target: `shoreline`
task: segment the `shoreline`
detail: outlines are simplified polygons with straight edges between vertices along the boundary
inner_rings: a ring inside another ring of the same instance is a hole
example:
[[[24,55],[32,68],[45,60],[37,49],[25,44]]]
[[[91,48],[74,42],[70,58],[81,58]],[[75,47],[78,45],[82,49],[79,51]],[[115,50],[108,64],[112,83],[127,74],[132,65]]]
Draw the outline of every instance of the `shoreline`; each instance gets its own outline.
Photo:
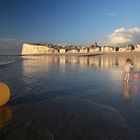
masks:
[[[51,53],[45,54],[47,53],[43,54],[28,54],[24,55],[20,54],[0,54],[0,56],[79,56],[77,57],[82,56],[90,56],[105,55],[116,55],[120,56],[125,55],[123,56],[128,55],[140,55],[140,52],[98,52],[94,53]]]

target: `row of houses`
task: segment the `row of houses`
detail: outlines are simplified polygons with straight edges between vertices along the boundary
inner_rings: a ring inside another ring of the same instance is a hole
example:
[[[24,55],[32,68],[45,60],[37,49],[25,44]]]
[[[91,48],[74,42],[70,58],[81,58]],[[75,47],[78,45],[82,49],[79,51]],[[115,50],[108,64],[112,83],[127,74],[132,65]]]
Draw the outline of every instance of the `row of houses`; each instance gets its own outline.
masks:
[[[101,46],[97,45],[97,43],[94,43],[96,44],[90,46],[90,47],[72,46],[59,45],[47,44],[30,44],[24,43],[22,49],[22,53],[21,53],[22,55],[37,54],[48,54],[57,53],[55,54],[62,53],[89,53],[106,52],[125,52],[136,51],[140,51],[140,44],[139,44],[135,46],[131,45],[131,44],[127,46],[116,47],[110,46]]]

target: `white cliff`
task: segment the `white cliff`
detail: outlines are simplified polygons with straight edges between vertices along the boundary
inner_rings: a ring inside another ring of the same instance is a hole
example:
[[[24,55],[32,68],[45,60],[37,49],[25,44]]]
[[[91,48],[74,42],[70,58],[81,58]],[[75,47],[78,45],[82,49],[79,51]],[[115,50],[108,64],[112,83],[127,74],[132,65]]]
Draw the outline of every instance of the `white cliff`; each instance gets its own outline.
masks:
[[[22,49],[22,53],[20,54],[25,55],[31,55],[35,54],[33,55],[38,54],[44,54],[53,53],[54,49],[48,46],[49,45],[34,44],[30,44],[24,43]]]

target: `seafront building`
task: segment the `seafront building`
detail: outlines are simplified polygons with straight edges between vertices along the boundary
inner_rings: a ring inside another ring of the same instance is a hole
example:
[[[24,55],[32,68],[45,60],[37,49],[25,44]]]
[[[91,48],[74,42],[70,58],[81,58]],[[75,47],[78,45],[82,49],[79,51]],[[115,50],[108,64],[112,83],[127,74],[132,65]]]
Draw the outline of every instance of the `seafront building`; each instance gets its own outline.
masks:
[[[138,44],[135,46],[134,46],[130,44],[131,45],[117,47],[111,46],[101,46],[97,45],[96,41],[95,44],[88,47],[76,46],[57,45],[49,44],[42,44],[40,43],[36,44],[30,43],[32,44],[28,43],[24,43],[22,49],[21,55],[32,55],[49,54],[83,54],[90,53],[88,54],[93,53],[101,53],[118,52],[124,52],[139,51],[140,53],[140,44]]]

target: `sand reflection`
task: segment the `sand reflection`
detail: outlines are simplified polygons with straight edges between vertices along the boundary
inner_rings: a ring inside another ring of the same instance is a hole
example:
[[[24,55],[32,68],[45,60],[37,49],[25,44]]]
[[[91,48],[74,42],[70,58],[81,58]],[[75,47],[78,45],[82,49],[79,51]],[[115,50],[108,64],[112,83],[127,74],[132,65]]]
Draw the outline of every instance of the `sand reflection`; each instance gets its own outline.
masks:
[[[1,107],[0,110],[0,128],[2,128],[7,125],[9,121],[12,117],[12,112],[11,108],[7,107],[9,106],[3,106],[5,107]]]

